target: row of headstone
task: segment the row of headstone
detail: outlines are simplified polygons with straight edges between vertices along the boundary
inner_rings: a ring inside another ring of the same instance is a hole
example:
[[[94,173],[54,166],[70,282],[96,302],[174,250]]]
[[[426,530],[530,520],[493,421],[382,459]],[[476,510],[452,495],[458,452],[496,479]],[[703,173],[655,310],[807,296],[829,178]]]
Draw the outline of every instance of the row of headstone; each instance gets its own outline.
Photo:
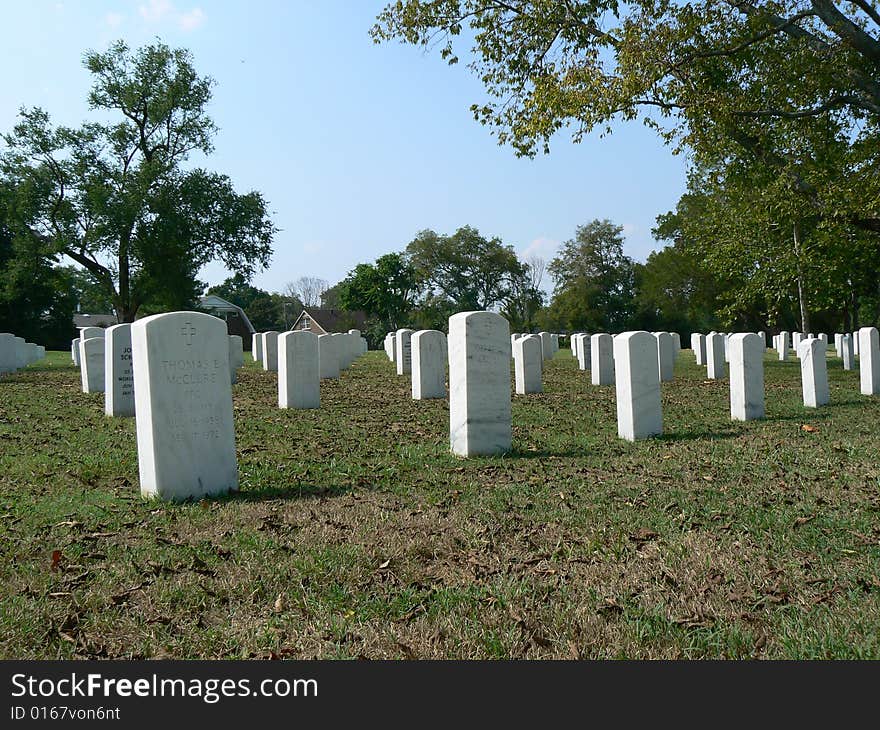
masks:
[[[232,414],[230,341],[223,321],[205,313],[179,312],[148,317],[130,326],[141,493],[168,499],[196,498],[237,489],[238,481]],[[450,393],[450,445],[453,452],[463,456],[503,453],[511,448],[510,338],[507,320],[493,312],[465,312],[450,317],[448,354]],[[647,332],[627,332],[612,338],[619,436],[631,440],[662,433],[660,394],[659,338]],[[763,416],[763,346],[756,334],[744,333],[731,336],[731,417],[745,419]],[[320,338],[308,332],[289,332],[279,336],[279,392],[308,367],[313,374],[303,379],[314,385],[314,373],[320,370]],[[442,362],[442,332],[423,331],[415,333],[395,333],[396,349],[403,363],[407,346],[421,373],[424,362]],[[880,393],[880,355],[876,328],[861,330],[863,361],[871,361]],[[804,341],[800,358],[812,368],[819,386],[822,380],[813,352],[821,350],[820,339]],[[523,338],[519,349],[532,348],[532,360],[537,356],[537,339]],[[91,354],[87,343],[98,338],[83,339],[81,357]],[[823,395],[817,391],[815,401],[820,404]],[[413,338],[416,343],[416,355],[412,355]]]
[[[45,354],[45,347],[27,341],[23,338],[10,333],[0,333],[0,375],[12,373],[44,358]]]

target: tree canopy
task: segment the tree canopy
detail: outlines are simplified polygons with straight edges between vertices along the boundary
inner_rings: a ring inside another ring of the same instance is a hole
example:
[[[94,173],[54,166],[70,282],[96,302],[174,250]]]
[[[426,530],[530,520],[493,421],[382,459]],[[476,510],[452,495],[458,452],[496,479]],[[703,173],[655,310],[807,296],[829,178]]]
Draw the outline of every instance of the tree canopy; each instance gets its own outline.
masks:
[[[440,295],[448,300],[456,311],[489,310],[503,302],[510,294],[516,279],[523,275],[524,269],[511,246],[503,244],[498,237],[487,239],[471,226],[463,226],[450,235],[442,235],[428,229],[419,232],[406,249],[406,255],[415,272],[417,280],[429,295]]]
[[[269,219],[266,202],[258,192],[238,194],[227,176],[186,165],[192,153],[210,154],[216,128],[206,111],[214,81],[197,74],[189,52],[157,43],[134,51],[119,41],[104,53],[88,51],[83,59],[94,80],[88,99],[90,108],[115,121],[87,122],[76,128],[51,125],[48,113],[40,109],[23,109],[14,130],[4,136],[7,148],[0,158],[0,174],[15,192],[7,207],[21,235],[28,234],[47,256],[64,254],[86,269],[113,304],[120,321],[131,322],[142,308],[184,308],[192,305],[203,287],[195,278],[200,266],[218,259],[229,269],[250,278],[256,269],[268,264],[275,227]]]

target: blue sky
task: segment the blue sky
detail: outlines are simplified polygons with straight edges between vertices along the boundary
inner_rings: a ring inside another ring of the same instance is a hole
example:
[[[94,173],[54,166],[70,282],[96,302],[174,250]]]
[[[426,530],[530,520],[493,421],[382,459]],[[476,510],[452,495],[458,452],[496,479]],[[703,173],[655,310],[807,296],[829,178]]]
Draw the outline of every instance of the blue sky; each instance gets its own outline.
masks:
[[[685,158],[676,156],[640,123],[621,124],[609,138],[594,135],[576,146],[561,132],[547,156],[520,160],[472,118],[468,106],[485,98],[481,85],[465,67],[466,55],[462,47],[462,63],[453,67],[413,46],[374,45],[367,32],[385,2],[368,0],[261,2],[168,0],[19,2],[3,2],[4,42],[0,47],[4,81],[0,89],[0,130],[10,130],[20,106],[43,106],[58,123],[77,124],[89,116],[85,101],[91,79],[80,62],[85,49],[103,49],[120,37],[135,48],[158,38],[172,46],[191,49],[197,70],[217,80],[210,113],[220,129],[207,167],[229,175],[239,191],[258,189],[268,198],[278,232],[271,266],[255,276],[256,285],[276,292],[303,274],[337,282],[357,264],[403,248],[421,228],[449,234],[462,225],[476,226],[485,236],[498,236],[523,256],[536,253],[550,261],[559,243],[573,236],[576,226],[602,217],[624,226],[627,254],[641,261],[657,246],[649,233],[656,216],[674,207],[685,186]],[[211,265],[202,270],[202,279],[214,284],[228,275],[220,265]]]

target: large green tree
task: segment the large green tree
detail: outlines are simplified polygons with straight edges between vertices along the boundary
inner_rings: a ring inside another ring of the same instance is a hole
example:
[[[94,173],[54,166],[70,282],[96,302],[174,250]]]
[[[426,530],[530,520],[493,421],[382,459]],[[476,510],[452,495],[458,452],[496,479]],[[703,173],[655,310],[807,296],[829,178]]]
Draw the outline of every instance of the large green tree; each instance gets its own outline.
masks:
[[[608,131],[615,120],[642,118],[666,139],[696,150],[709,149],[759,160],[789,178],[795,190],[822,219],[841,221],[866,230],[880,231],[880,182],[877,175],[880,109],[880,13],[874,0],[746,0],[698,0],[694,2],[591,0],[397,0],[384,8],[371,32],[377,42],[393,39],[435,48],[451,63],[458,61],[456,40],[462,35],[472,39],[472,68],[485,85],[491,101],[471,107],[477,119],[493,128],[500,142],[511,144],[519,154],[533,155],[540,147],[547,151],[551,137],[563,127],[572,127],[575,140],[596,129]],[[837,126],[848,143],[851,174],[837,177],[832,189],[814,185],[802,168],[816,161],[811,149],[792,156],[788,145],[780,144],[775,132],[783,127],[788,138],[815,124]]]
[[[158,43],[134,51],[119,41],[103,53],[88,51],[83,59],[94,80],[87,101],[102,121],[88,122],[77,128],[52,125],[47,113],[40,109],[23,109],[15,129],[4,137],[7,147],[0,158],[0,172],[15,189],[14,211],[19,225],[26,229],[47,255],[64,254],[86,269],[113,304],[120,321],[131,322],[142,309],[192,307],[201,288],[195,276],[201,266],[214,259],[247,277],[268,263],[275,227],[269,219],[266,202],[258,192],[238,194],[227,176],[187,165],[192,153],[210,154],[216,128],[207,113],[213,81],[197,74],[189,52]]]
[[[4,216],[4,207],[0,205],[0,331],[9,332],[52,349],[66,349],[75,333],[73,318],[76,305],[72,278],[68,270],[55,265],[55,261],[45,256],[31,236],[19,234]],[[5,198],[0,185],[0,204]]]
[[[417,280],[427,291],[428,296],[439,295],[449,300],[456,311],[489,310],[507,300],[516,283],[524,274],[525,267],[518,259],[512,247],[504,244],[498,237],[486,238],[471,226],[463,226],[450,235],[439,234],[431,230],[420,231],[406,249],[406,255],[415,272]]]
[[[620,331],[628,326],[634,313],[635,281],[635,262],[623,253],[622,227],[607,220],[594,220],[587,224],[577,227],[575,237],[563,243],[558,254],[548,265],[547,270],[554,282],[553,298],[548,308],[542,312],[541,321],[543,325],[571,330],[582,329],[594,332],[609,332]]]
[[[401,253],[389,253],[378,258],[374,264],[358,264],[339,286],[339,301],[344,310],[363,310],[370,318],[374,319],[387,331],[404,326],[414,305],[419,289],[415,270]]]

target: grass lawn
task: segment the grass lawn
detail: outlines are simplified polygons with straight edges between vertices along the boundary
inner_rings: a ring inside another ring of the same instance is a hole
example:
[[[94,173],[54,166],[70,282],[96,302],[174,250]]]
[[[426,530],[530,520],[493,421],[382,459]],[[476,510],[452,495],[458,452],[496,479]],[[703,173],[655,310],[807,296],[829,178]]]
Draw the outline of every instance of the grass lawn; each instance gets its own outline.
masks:
[[[383,352],[369,352],[336,381],[323,381],[320,411],[279,411],[275,377],[248,361],[233,389],[241,491],[234,496],[191,504],[144,502],[139,494],[134,420],[105,418],[102,394],[84,394],[68,353],[59,351],[0,384],[0,658],[679,658],[880,658],[880,399],[858,394],[858,372],[844,372],[838,359],[829,358],[832,405],[814,411],[802,408],[799,363],[765,359],[767,420],[745,423],[730,422],[728,381],[705,381],[689,350],[679,354],[675,382],[663,386],[665,436],[633,444],[617,439],[614,387],[593,387],[565,349],[546,367],[544,395],[513,396],[513,454],[462,461],[448,453],[448,407],[445,401],[412,402],[408,377],[397,377]]]

